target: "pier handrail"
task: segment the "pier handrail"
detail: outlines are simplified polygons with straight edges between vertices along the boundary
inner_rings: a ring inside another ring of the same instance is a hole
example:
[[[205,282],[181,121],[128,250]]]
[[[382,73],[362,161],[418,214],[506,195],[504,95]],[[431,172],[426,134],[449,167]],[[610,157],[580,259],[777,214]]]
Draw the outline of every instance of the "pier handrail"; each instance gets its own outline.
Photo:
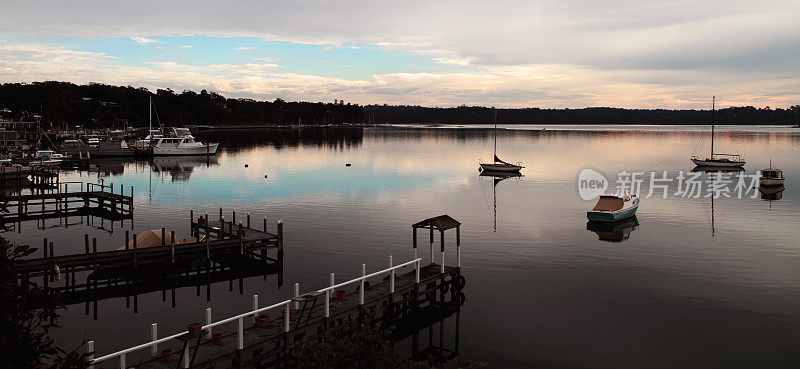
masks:
[[[333,273],[331,273],[331,286],[320,289],[309,293],[326,294],[326,315],[331,296],[329,292],[336,289],[353,283],[365,281],[367,279],[389,273],[391,275],[390,292],[394,292],[394,271],[401,268],[414,264],[417,271],[415,282],[419,283],[419,275],[421,258],[415,258],[413,260],[386,268],[369,274],[364,274],[364,266],[362,263],[362,276],[337,284],[333,284]],[[200,329],[205,330],[235,321],[239,321],[239,344],[241,349],[242,341],[243,319],[279,307],[286,306],[286,314],[284,317],[284,332],[288,332],[290,324],[288,315],[293,299],[288,299],[265,307],[259,308],[234,316],[211,323],[203,325]],[[89,356],[89,363],[91,367],[103,361],[116,357],[120,357],[120,368],[126,368],[125,357],[126,354],[157,345],[161,343],[173,340],[187,334],[187,330],[169,336],[157,339],[96,358],[93,358],[93,354]],[[87,341],[88,351],[92,353],[94,346],[94,341]],[[210,320],[210,307],[207,310],[207,319]],[[188,355],[186,355],[184,360],[188,360]],[[391,264],[392,257],[388,256]],[[155,329],[152,334],[155,335]],[[363,295],[363,287],[361,291]],[[296,287],[295,292],[298,292]]]

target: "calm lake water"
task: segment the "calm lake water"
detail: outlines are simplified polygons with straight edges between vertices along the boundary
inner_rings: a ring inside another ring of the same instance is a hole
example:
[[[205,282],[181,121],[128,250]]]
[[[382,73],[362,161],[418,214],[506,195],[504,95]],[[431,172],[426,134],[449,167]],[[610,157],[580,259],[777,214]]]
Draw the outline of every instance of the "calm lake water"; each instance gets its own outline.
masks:
[[[106,161],[90,172],[66,172],[61,180],[99,181],[135,188],[135,232],[166,227],[183,236],[189,236],[189,209],[216,215],[220,207],[260,219],[267,215],[272,232],[278,218],[285,222],[284,286],[280,287],[276,276],[246,278],[241,289],[224,282],[212,285],[210,301],[194,287],[178,288],[174,306],[158,292],[139,295],[136,312],[121,298],[99,301],[96,313],[82,304],[70,305],[54,335],[67,347],[85,336],[94,339],[100,354],[147,341],[151,322],[157,322],[162,335],[185,329],[186,322],[203,321],[205,307],[213,307],[215,319],[237,314],[250,308],[252,294],[258,294],[262,305],[289,297],[296,281],[306,290],[325,286],[331,271],[341,280],[359,275],[362,262],[372,271],[384,267],[389,254],[398,262],[412,259],[411,223],[445,213],[462,222],[463,272],[467,280],[459,334],[461,358],[485,361],[492,367],[625,368],[795,368],[800,366],[800,196],[800,130],[781,127],[721,127],[715,144],[719,151],[745,153],[748,176],[772,163],[785,171],[785,190],[770,201],[755,197],[737,198],[732,183],[730,197],[713,198],[675,196],[677,180],[670,184],[669,196],[647,196],[651,171],[674,178],[693,169],[689,156],[708,151],[708,132],[696,127],[602,127],[525,126],[498,131],[499,157],[524,163],[523,176],[499,181],[478,174],[478,161],[492,159],[491,128],[455,127],[417,127],[349,128],[196,132],[199,139],[222,142],[217,158],[157,158],[154,163]],[[636,222],[614,232],[598,233],[588,230],[585,212],[595,204],[578,196],[578,175],[587,167],[605,175],[614,187],[619,171],[647,173]],[[83,252],[83,233],[97,238],[101,250],[122,246],[130,222],[103,230],[79,224],[65,228],[55,219],[38,231],[35,222],[22,223],[21,233],[7,232],[4,237],[38,246],[43,236],[55,241],[56,255]],[[448,234],[448,263],[455,264],[454,235]],[[425,237],[420,237],[422,256],[427,258]],[[451,343],[453,323],[449,320],[447,338]]]

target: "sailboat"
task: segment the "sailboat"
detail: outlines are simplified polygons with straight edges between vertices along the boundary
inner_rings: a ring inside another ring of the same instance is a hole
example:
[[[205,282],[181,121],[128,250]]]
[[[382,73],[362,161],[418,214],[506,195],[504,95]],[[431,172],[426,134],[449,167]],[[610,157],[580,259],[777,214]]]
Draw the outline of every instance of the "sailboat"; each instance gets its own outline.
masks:
[[[509,173],[519,172],[524,166],[509,163],[502,160],[497,156],[497,113],[495,109],[494,120],[494,159],[493,163],[480,163],[480,171],[502,172]]]
[[[711,156],[705,159],[701,159],[695,155],[692,156],[691,160],[695,165],[703,167],[727,167],[731,168],[744,166],[746,162],[744,160],[739,154],[730,154],[714,153],[714,140],[715,132],[714,128],[715,124],[714,118],[715,106],[715,97],[712,97],[712,113],[711,146]]]

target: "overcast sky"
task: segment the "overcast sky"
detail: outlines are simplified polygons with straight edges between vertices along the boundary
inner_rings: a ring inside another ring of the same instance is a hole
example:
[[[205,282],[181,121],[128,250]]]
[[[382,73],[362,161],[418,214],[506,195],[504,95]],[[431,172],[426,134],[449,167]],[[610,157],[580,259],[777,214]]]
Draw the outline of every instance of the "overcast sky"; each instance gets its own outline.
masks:
[[[431,106],[486,105],[517,107],[570,107],[603,106],[655,108],[708,108],[711,95],[716,95],[721,106],[740,105],[783,107],[800,104],[800,1],[629,1],[625,0],[531,1],[236,1],[3,1],[0,5],[0,82],[63,80],[79,83],[96,82],[157,88],[212,90],[229,97],[323,101],[338,99],[359,103],[418,104]]]

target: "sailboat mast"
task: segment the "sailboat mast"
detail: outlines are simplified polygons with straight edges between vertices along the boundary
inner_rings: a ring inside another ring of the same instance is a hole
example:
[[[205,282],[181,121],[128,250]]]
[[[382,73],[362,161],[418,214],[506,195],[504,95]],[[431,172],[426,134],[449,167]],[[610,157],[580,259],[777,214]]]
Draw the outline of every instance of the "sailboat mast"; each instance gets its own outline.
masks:
[[[151,130],[152,132],[152,96],[150,96],[149,99],[149,109],[148,107],[149,113],[149,129],[148,133],[149,135]]]
[[[712,121],[711,142],[711,154],[710,158],[713,159],[714,157],[714,139],[715,131],[714,127],[715,123],[715,96],[712,96]]]
[[[497,113],[495,108],[494,113],[494,148],[493,153],[494,157],[493,159],[496,164],[497,161],[496,151],[497,137],[497,133],[496,135],[497,129]]]

